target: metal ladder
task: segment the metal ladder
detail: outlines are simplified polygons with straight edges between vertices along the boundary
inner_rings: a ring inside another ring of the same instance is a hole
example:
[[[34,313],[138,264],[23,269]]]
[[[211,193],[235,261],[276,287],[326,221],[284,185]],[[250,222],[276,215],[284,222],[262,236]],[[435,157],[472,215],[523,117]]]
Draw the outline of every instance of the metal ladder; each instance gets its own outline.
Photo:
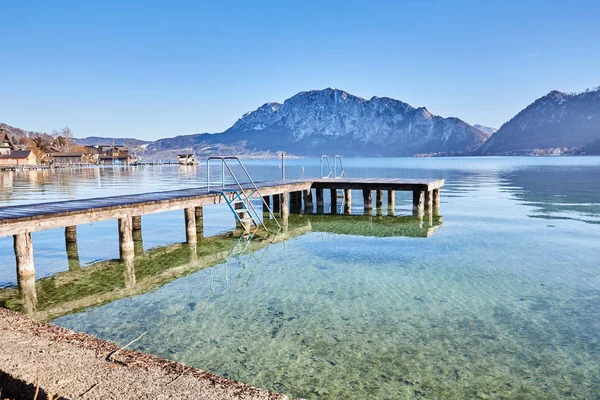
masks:
[[[345,170],[343,164],[341,155],[334,155],[333,169],[328,155],[322,155],[320,160],[320,164],[321,178],[332,178],[337,179],[341,178],[345,176]],[[327,168],[325,171],[329,171],[326,175],[324,172],[324,167],[326,166]],[[338,170],[338,163],[339,165],[340,175],[337,174]]]
[[[341,178],[345,176],[345,172],[341,155],[334,155],[333,168],[332,167],[328,155],[322,155],[320,165],[321,174],[321,178],[332,178],[337,179]],[[336,189],[335,192],[336,204],[337,200],[341,199],[340,206],[340,213],[343,209],[343,206],[345,201],[345,197],[343,189]],[[325,171],[329,171],[326,175],[324,172],[324,166],[328,167]],[[339,165],[340,174],[338,176],[338,163]]]
[[[207,189],[208,193],[220,193],[225,200],[236,219],[239,222],[246,232],[250,232],[250,225],[252,224],[257,227],[261,226],[268,231],[260,215],[252,203],[252,197],[256,195],[268,211],[270,216],[281,230],[281,227],[269,205],[265,201],[256,184],[239,158],[234,156],[212,156],[207,158]],[[210,160],[219,160],[221,163],[221,181],[220,190],[211,190],[210,171]],[[243,186],[237,178],[227,160],[229,160],[237,162],[246,176],[250,187],[245,190]],[[236,184],[228,186],[237,186],[237,188],[226,187],[225,182],[225,175],[226,169]],[[238,204],[242,205],[237,210],[234,206]],[[245,214],[247,217],[241,217],[240,214]]]

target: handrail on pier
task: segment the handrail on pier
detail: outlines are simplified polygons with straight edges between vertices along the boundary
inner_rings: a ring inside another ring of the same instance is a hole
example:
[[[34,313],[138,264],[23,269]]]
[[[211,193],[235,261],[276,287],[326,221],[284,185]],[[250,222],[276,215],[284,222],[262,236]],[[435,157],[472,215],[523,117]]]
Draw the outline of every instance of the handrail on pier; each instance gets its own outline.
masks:
[[[340,155],[335,155],[334,158],[334,171],[333,169],[334,178],[342,178],[345,174],[345,172],[342,161],[342,156]],[[339,161],[340,169],[341,171],[339,177],[337,174],[337,164]]]
[[[244,204],[247,203],[254,214],[249,213],[251,218],[256,226],[260,222],[264,229],[268,230],[254,206],[250,200],[251,196],[256,193],[268,211],[270,216],[281,230],[281,227],[268,203],[265,200],[251,176],[239,158],[235,156],[211,156],[207,158],[207,191],[211,193],[210,184],[210,160],[220,160],[222,169],[221,193],[229,203],[229,200],[225,193],[225,168],[227,170],[235,182],[243,196],[237,196]],[[242,184],[238,180],[230,166],[227,162],[227,160],[232,160],[237,162],[245,174],[253,188],[252,193],[248,195],[243,188]],[[235,216],[239,219],[238,214],[233,210]]]
[[[320,166],[321,178],[342,178],[345,174],[344,168],[341,155],[334,155],[333,169],[328,156],[326,155],[322,155],[320,161]],[[325,165],[323,161],[326,161],[326,164],[329,170],[329,172],[325,175],[323,171]],[[338,177],[337,173],[337,166],[339,162],[340,174]]]
[[[320,168],[321,178],[330,178],[333,176],[333,172],[329,158],[327,155],[322,155],[320,161]],[[324,174],[323,170],[324,164],[324,160],[326,161],[329,171],[327,175]]]

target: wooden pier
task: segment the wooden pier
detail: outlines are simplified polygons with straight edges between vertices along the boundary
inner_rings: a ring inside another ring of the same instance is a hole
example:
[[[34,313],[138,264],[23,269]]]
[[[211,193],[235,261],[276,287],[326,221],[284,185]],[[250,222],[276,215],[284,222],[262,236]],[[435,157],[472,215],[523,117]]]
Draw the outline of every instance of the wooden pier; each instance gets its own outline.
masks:
[[[76,226],[107,220],[118,220],[120,256],[123,261],[131,263],[136,252],[135,238],[141,237],[142,215],[177,210],[184,210],[187,244],[195,245],[202,231],[203,206],[224,202],[222,193],[198,187],[189,189],[37,204],[4,207],[0,208],[0,236],[13,236],[18,279],[20,283],[31,282],[35,275],[31,232],[60,228],[64,228],[67,248],[76,248],[77,239]],[[380,211],[383,206],[383,191],[387,191],[388,207],[393,208],[396,191],[412,191],[413,216],[424,212],[430,215],[439,213],[440,192],[445,180],[425,180],[385,178],[354,179],[346,178],[316,178],[312,179],[294,179],[257,182],[260,194],[286,224],[290,213],[313,213],[315,201],[317,213],[324,213],[324,191],[330,191],[333,214],[337,210],[338,191],[343,191],[344,213],[351,213],[352,191],[362,191],[365,214],[373,211],[373,191],[375,191],[375,208]],[[242,188],[250,190],[254,187],[250,184],[242,184]],[[225,187],[236,191],[238,186]]]

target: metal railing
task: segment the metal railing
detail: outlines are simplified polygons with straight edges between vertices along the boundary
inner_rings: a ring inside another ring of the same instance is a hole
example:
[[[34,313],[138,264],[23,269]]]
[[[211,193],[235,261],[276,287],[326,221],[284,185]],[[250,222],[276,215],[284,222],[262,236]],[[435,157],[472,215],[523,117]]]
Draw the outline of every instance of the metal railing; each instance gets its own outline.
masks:
[[[268,211],[270,216],[281,230],[281,227],[269,205],[264,199],[256,184],[239,158],[235,156],[212,156],[207,158],[207,191],[211,193],[210,168],[210,160],[217,160],[221,161],[221,194],[227,198],[225,192],[226,188],[225,181],[225,171],[227,170],[244,197],[242,201],[248,200],[247,203],[254,214],[254,216],[250,215],[256,226],[258,226],[259,221],[265,230],[268,230],[251,201],[250,197],[255,194],[258,195],[262,203]],[[232,160],[237,162],[246,176],[254,191],[249,195],[246,192],[228,163],[227,160]]]
[[[327,155],[322,155],[320,161],[320,168],[321,178],[330,178],[333,176],[333,172],[329,158]],[[325,160],[329,171],[326,176],[325,173],[324,175],[323,169],[325,165],[323,160]]]
[[[343,164],[341,155],[334,155],[333,169],[328,155],[322,155],[320,161],[320,168],[321,178],[333,178],[337,179],[345,176],[345,172]],[[324,167],[326,166],[329,172],[326,175],[324,172]],[[339,176],[337,175],[338,167],[338,162],[339,164],[340,173]]]
[[[343,166],[342,157],[341,155],[335,155],[334,158],[333,174],[334,178],[341,178],[345,175],[345,171]],[[340,172],[341,170],[339,177],[337,174],[337,167],[338,161],[340,166]]]

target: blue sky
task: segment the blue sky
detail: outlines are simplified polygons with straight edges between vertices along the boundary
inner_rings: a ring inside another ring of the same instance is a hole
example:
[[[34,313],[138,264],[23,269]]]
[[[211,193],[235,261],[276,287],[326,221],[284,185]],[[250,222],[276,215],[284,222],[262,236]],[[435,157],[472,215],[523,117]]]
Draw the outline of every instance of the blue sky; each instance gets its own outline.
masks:
[[[458,117],[468,122],[498,127],[531,102],[552,90],[579,91],[600,85],[600,1],[505,0],[499,1],[386,0],[382,1],[241,1],[219,2],[183,1],[18,1],[0,0],[0,121],[29,130],[50,131],[68,125],[78,137],[97,135],[148,139],[203,132],[219,132],[228,128],[244,113],[270,101],[282,101],[300,91],[336,87],[362,97],[387,96],[428,108],[433,114]]]

